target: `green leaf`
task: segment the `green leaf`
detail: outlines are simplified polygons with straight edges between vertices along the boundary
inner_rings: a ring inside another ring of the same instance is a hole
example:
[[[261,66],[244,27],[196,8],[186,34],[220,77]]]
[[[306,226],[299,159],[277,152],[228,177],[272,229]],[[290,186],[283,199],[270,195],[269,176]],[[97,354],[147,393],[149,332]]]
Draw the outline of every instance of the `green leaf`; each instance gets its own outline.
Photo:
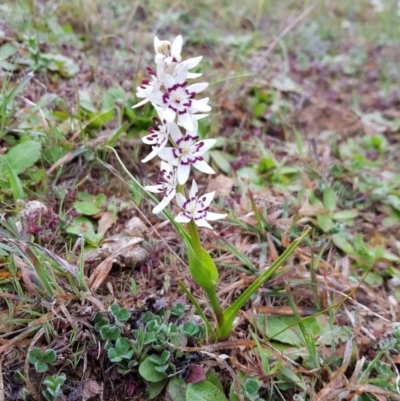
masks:
[[[167,383],[168,382],[168,378],[164,380],[150,383],[149,387],[146,388],[146,392],[148,395],[150,400],[153,399],[159,395]]]
[[[45,362],[39,361],[38,360],[35,364],[35,368],[37,372],[42,373],[46,371],[47,371],[48,367],[48,366]]]
[[[89,202],[83,202],[77,201],[73,203],[73,207],[75,208],[77,212],[81,214],[90,216],[98,214],[98,213],[102,210],[93,203]]]
[[[186,393],[187,385],[184,381],[184,380],[177,376],[173,376],[175,377],[171,378],[168,384],[167,388],[167,392],[170,397],[171,400],[176,401],[187,401],[186,397]]]
[[[387,198],[387,203],[391,205],[392,207],[398,211],[400,211],[400,197],[399,197],[395,195],[389,195]]]
[[[188,384],[186,392],[186,399],[192,401],[227,401],[227,399],[222,391],[216,386],[208,381],[204,381],[198,383],[192,384]]]
[[[332,235],[332,240],[334,244],[346,254],[354,254],[355,252],[353,246],[347,241],[347,237],[346,234],[341,233],[337,233],[337,234]]]
[[[293,372],[282,364],[281,366],[281,370],[284,376],[286,376],[290,381],[294,383],[298,386],[305,391],[307,388],[307,387],[304,382],[300,379],[300,377]]]
[[[306,236],[307,236],[311,229],[310,227],[306,227],[300,237],[293,241],[278,259],[273,263],[248,287],[244,291],[224,312],[224,323],[218,328],[217,335],[220,340],[228,338],[231,331],[234,319],[242,307],[252,295],[256,291],[260,288],[267,279],[271,277],[274,272],[290,257]]]
[[[151,356],[149,356],[140,364],[139,368],[139,372],[142,377],[146,380],[150,382],[157,382],[165,379],[166,375],[156,370],[155,368],[157,365],[151,360]]]
[[[244,386],[247,393],[251,395],[255,395],[258,393],[259,389],[259,383],[254,379],[251,378],[247,379]]]
[[[321,214],[317,216],[318,227],[319,226],[324,232],[328,232],[332,229],[333,225],[333,222],[330,217],[326,215]]]
[[[53,363],[56,359],[56,354],[54,350],[50,349],[44,352],[42,357],[44,362],[49,363]]]
[[[334,212],[336,208],[336,204],[334,191],[329,187],[326,187],[323,192],[323,200],[325,209],[331,212]]]
[[[104,236],[103,234],[96,234],[94,230],[93,224],[85,217],[76,217],[66,229],[66,232],[70,234],[81,235],[83,236],[86,242],[90,245],[94,246],[98,246],[102,240]]]
[[[231,171],[231,167],[228,158],[230,155],[224,152],[216,150],[211,150],[213,151],[209,151],[209,154],[220,170],[227,174]]]
[[[115,347],[117,351],[120,355],[127,353],[128,353],[129,349],[130,349],[130,345],[127,339],[125,338],[118,338],[118,340],[116,342]]]
[[[4,60],[12,56],[16,53],[17,49],[12,45],[9,43],[5,43],[0,49],[0,61]]]
[[[4,157],[4,159],[0,159],[0,176],[6,175],[4,171],[5,167],[5,158],[10,165],[17,175],[21,174],[22,172],[31,167],[38,161],[41,155],[41,146],[38,142],[32,141],[25,141],[11,148],[8,152]]]
[[[123,358],[117,351],[115,348],[110,348],[108,351],[108,357],[111,362],[121,362]]]
[[[118,320],[123,321],[128,320],[130,316],[130,314],[127,308],[121,308],[117,316]]]
[[[344,210],[346,211],[341,211],[335,212],[331,214],[332,219],[336,221],[343,222],[350,220],[352,220],[357,217],[358,217],[359,213],[358,211],[354,210]]]
[[[85,110],[92,113],[97,113],[97,110],[94,105],[91,99],[91,97],[88,91],[86,90],[81,90],[78,92],[79,96],[79,105]]]
[[[33,364],[38,360],[40,360],[42,357],[42,353],[40,349],[36,347],[32,349],[29,354],[28,357],[29,362]]]
[[[24,198],[25,195],[23,189],[22,184],[17,174],[8,161],[5,157],[1,156],[0,159],[5,167],[5,172],[9,173],[3,175],[7,176],[8,174],[9,181],[13,195],[14,199],[16,200]]]
[[[221,392],[225,391],[224,390],[222,383],[218,376],[213,369],[211,369],[207,371],[206,376],[206,380],[211,383],[215,386],[220,389]]]

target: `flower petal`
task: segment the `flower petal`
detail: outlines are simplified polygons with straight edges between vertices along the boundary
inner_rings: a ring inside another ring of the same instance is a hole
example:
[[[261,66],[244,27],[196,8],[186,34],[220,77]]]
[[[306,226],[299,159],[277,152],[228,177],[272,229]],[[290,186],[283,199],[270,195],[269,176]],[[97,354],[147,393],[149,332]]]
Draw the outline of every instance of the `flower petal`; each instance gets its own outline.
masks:
[[[215,191],[208,193],[203,195],[198,198],[198,203],[201,202],[203,209],[207,208],[211,203],[214,198],[215,194]]]
[[[186,78],[189,79],[194,79],[198,78],[204,74],[200,73],[189,73],[191,72],[188,73]]]
[[[158,53],[158,49],[160,42],[159,38],[156,35],[154,38],[154,45],[155,53]]]
[[[159,148],[154,146],[152,147],[152,151],[148,156],[141,160],[142,163],[145,163],[152,159],[158,154],[159,150]]]
[[[158,90],[154,92],[149,92],[147,95],[147,99],[153,103],[154,103],[161,106],[163,105],[163,94],[161,93],[162,92]]]
[[[154,193],[159,193],[164,192],[163,185],[161,184],[162,185],[157,185],[147,186],[143,187],[148,191]]]
[[[182,62],[181,64],[185,65],[188,68],[186,69],[191,69],[197,66],[201,61],[203,57],[204,56],[197,56],[199,57],[190,58]]]
[[[207,112],[211,111],[211,107],[204,101],[193,99],[192,100],[192,105],[190,108],[190,113],[196,114],[194,113],[198,112]]]
[[[214,213],[212,212],[207,211],[207,214],[205,218],[208,220],[213,221],[225,218],[227,217],[227,214]]]
[[[196,182],[193,178],[192,182],[192,186],[191,189],[189,193],[189,198],[190,200],[194,198],[196,198],[198,190],[198,187]]]
[[[175,221],[179,223],[189,223],[191,221],[191,217],[190,217],[183,213],[179,213],[175,218]]]
[[[169,125],[170,135],[172,139],[175,143],[179,141],[183,136],[182,132],[181,131],[178,126],[174,123],[170,123]]]
[[[206,140],[199,141],[194,144],[190,146],[190,152],[193,154],[199,155],[203,155],[205,153],[215,145],[217,141],[216,139],[204,139]]]
[[[210,85],[207,83],[197,83],[190,85],[186,87],[186,89],[188,92],[192,92],[199,93],[207,88]]]
[[[136,104],[131,107],[132,109],[137,108],[147,103],[148,101],[149,103],[149,99],[145,98],[145,99]]]
[[[181,53],[183,44],[183,40],[181,34],[174,39],[174,40],[171,47],[171,55],[178,61],[180,61],[181,57]]]
[[[169,122],[174,122],[176,115],[176,111],[169,107],[168,107],[164,109],[163,118],[164,119]]]
[[[164,113],[164,108],[156,105],[157,104],[153,104],[154,109],[155,108],[158,115],[161,121],[162,121],[163,111]]]
[[[178,157],[176,157],[176,149],[169,147],[165,147],[167,148],[163,148],[159,153],[158,151],[158,157],[163,160],[169,162],[174,166],[177,166],[178,164]]]
[[[164,174],[168,174],[171,171],[172,167],[170,164],[164,161],[161,161],[160,166],[161,173],[164,172],[166,173]]]
[[[189,177],[190,171],[190,164],[185,164],[179,163],[178,167],[177,168],[177,176],[178,182],[180,185],[184,185],[187,181]]]
[[[183,206],[186,202],[187,201],[185,197],[180,193],[176,193],[176,202],[179,207],[183,209],[184,209]]]
[[[195,224],[199,227],[208,228],[212,230],[213,230],[212,226],[204,219],[195,220],[194,218],[194,220]]]
[[[159,213],[168,205],[175,195],[175,190],[174,190],[167,196],[165,196],[159,204],[153,208],[152,212],[155,214],[157,214]]]
[[[188,131],[193,131],[194,128],[192,119],[189,113],[187,112],[186,112],[182,114],[178,114],[178,124],[180,125]]]
[[[172,75],[164,73],[162,77],[162,79],[163,83],[166,88],[170,88],[174,86],[176,84],[176,80]]]
[[[196,160],[196,161],[193,165],[196,169],[206,174],[215,174],[215,171],[203,160]]]

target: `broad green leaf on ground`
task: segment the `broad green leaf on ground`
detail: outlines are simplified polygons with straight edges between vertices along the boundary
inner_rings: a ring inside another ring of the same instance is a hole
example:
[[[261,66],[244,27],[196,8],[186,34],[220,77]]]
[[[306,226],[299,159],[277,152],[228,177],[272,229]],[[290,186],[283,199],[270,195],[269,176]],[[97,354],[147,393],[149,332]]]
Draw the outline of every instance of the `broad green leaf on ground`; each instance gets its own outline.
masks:
[[[304,338],[298,325],[291,326],[297,322],[296,316],[282,316],[280,317],[272,316],[265,318],[263,316],[259,322],[264,333],[268,338],[272,338],[277,341],[295,346],[304,346]],[[316,317],[309,317],[303,321],[303,323],[309,335],[316,337],[320,335],[321,327]]]
[[[347,221],[352,220],[358,216],[359,214],[359,212],[355,210],[343,210],[345,211],[340,211],[332,213],[331,218],[332,216],[332,219],[339,222],[343,222]]]
[[[347,239],[347,235],[344,233],[339,233],[332,235],[332,240],[334,244],[346,254],[354,254],[354,252],[355,252],[353,247]]]
[[[18,175],[34,165],[39,159],[41,155],[41,145],[37,142],[29,140],[21,143],[11,148],[4,157],[8,161],[14,172]],[[0,176],[7,176],[4,160],[0,159]]]
[[[215,385],[208,381],[204,381],[194,384],[189,384],[187,388],[186,395],[186,400],[195,401],[227,401],[227,399],[222,391]]]
[[[12,56],[16,53],[17,49],[12,45],[9,43],[5,43],[4,45],[0,47],[0,61],[4,60]]]
[[[66,229],[66,233],[77,235],[82,235],[87,243],[92,246],[98,246],[101,242],[104,236],[103,234],[96,233],[92,223],[88,218],[84,217],[76,217]]]
[[[171,378],[168,384],[167,388],[167,392],[171,399],[171,400],[176,401],[186,401],[186,393],[187,385],[184,381],[184,380],[177,376],[173,376],[175,377]]]
[[[318,227],[319,226],[324,232],[328,232],[332,229],[333,225],[333,222],[329,216],[321,214],[317,216]]]
[[[75,201],[73,205],[77,212],[81,214],[90,216],[98,214],[101,210],[101,209],[91,202],[87,202]]]
[[[336,204],[334,191],[331,188],[327,187],[326,187],[323,192],[323,197],[324,205],[325,209],[331,212],[334,212],[336,208]]]

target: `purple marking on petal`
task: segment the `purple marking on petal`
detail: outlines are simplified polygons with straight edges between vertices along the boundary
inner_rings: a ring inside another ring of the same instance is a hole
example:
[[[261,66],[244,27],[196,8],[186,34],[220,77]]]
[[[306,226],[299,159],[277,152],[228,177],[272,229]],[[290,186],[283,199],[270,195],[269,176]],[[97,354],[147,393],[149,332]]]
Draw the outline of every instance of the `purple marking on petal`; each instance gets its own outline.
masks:
[[[170,104],[169,103],[168,108],[169,108],[176,112],[178,112],[178,109]]]
[[[172,153],[175,159],[176,157],[176,159],[179,158],[181,155],[181,153],[179,149],[172,148]]]
[[[156,76],[156,72],[150,67],[146,67],[147,71],[150,75]]]
[[[179,115],[182,115],[187,113],[188,112],[187,109],[185,109],[183,110],[178,112]]]

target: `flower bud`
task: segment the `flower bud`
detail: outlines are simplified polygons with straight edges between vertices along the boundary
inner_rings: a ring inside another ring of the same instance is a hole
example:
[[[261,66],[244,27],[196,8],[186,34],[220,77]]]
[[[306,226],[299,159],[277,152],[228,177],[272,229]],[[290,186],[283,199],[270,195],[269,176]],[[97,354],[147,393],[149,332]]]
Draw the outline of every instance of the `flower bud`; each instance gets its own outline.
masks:
[[[156,51],[161,54],[166,55],[166,56],[170,54],[171,48],[171,43],[168,41],[162,40],[164,41],[159,41]]]

